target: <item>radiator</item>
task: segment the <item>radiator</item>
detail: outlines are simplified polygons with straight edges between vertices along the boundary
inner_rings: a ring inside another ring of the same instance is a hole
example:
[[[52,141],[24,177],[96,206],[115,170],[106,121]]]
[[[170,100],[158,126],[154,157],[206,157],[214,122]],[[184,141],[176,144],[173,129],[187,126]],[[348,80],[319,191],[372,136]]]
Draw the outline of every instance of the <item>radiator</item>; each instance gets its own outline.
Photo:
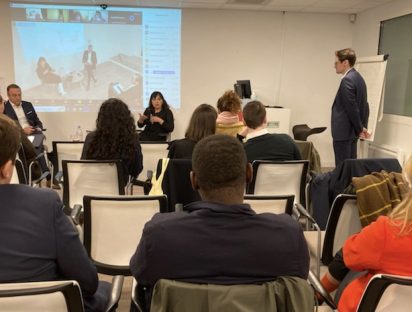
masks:
[[[384,144],[378,144],[371,142],[369,142],[368,149],[368,158],[397,158],[402,167],[404,163],[404,153],[402,149]]]

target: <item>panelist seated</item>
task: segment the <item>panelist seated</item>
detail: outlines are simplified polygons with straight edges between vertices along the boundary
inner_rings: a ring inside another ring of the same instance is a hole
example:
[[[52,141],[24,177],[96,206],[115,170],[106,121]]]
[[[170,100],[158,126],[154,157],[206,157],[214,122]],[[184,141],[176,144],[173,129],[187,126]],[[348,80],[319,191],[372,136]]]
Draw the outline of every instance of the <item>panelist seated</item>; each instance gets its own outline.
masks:
[[[15,84],[10,84],[7,88],[7,93],[9,100],[4,103],[4,114],[19,123],[25,134],[28,136],[34,135],[33,145],[37,156],[45,152],[43,144],[44,136],[42,133],[43,125],[37,115],[32,103],[22,100],[22,93],[20,87]],[[49,171],[45,158],[41,157],[39,160],[40,166],[43,173]],[[49,174],[47,177],[48,183],[47,181],[48,187],[51,183],[51,177]],[[59,188],[56,184],[53,188]]]
[[[5,114],[12,119],[18,121],[24,131],[26,135],[30,135],[41,132],[43,128],[43,124],[38,117],[32,103],[22,100],[22,94],[21,89],[18,85],[14,84],[10,84],[7,88],[8,101],[5,102],[4,107],[4,114]]]
[[[20,141],[23,148],[24,155],[26,159],[29,164],[35,160],[37,155],[34,146],[25,134],[18,121],[14,121],[16,125],[19,129],[21,133],[20,137]],[[32,178],[35,179],[39,178],[41,175],[40,168],[38,167],[38,163],[34,163],[36,164],[32,166]],[[3,97],[0,95],[0,114],[1,116],[4,112],[4,107],[5,109]]]
[[[158,279],[169,279],[197,283],[206,283],[227,285],[257,283],[275,280],[278,276],[293,276],[307,279],[309,267],[309,252],[299,224],[291,216],[284,214],[277,215],[268,213],[258,214],[247,204],[243,203],[245,185],[252,179],[252,167],[247,161],[243,146],[236,138],[226,135],[211,135],[198,142],[193,150],[191,180],[193,188],[199,192],[202,200],[186,205],[183,211],[164,214],[158,213],[145,225],[139,245],[130,262],[131,271],[139,286],[138,293],[146,292],[141,300],[150,303],[151,291]]]
[[[145,110],[143,114],[139,114],[139,118],[137,123],[139,128],[145,127],[143,131],[140,134],[140,141],[166,141],[168,134],[174,130],[174,119],[173,114],[161,92],[155,90],[151,95],[149,101],[149,106]]]
[[[110,293],[110,284],[106,282],[99,282],[96,268],[90,260],[80,240],[77,232],[62,209],[62,203],[57,193],[49,189],[32,188],[26,185],[16,184],[9,184],[12,176],[16,154],[20,146],[20,131],[13,121],[6,116],[0,114],[0,141],[3,145],[0,149],[0,197],[2,218],[0,218],[0,271],[0,283],[30,282],[60,280],[76,280],[81,288],[86,311],[103,311],[108,301]]]
[[[64,95],[66,94],[65,90],[64,90],[62,78],[57,74],[55,72],[48,63],[44,57],[41,57],[38,59],[36,71],[38,77],[42,82],[43,83],[52,84],[56,84],[57,86],[57,90],[59,94]]]

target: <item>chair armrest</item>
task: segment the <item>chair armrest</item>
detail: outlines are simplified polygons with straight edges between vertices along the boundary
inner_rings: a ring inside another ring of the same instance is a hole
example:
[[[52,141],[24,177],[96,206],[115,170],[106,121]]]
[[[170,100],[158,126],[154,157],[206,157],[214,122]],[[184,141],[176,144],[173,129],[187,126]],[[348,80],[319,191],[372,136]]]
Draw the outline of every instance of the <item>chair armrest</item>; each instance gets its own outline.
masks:
[[[295,206],[298,211],[300,215],[306,218],[310,221],[317,232],[318,236],[317,243],[317,250],[316,254],[317,262],[317,277],[320,278],[320,274],[321,254],[321,247],[322,241],[321,230],[319,226],[317,225],[316,221],[301,204],[297,203]]]
[[[110,295],[109,301],[105,309],[105,312],[115,311],[118,305],[118,303],[120,299],[121,294],[124,280],[124,276],[119,275],[112,277],[111,297]]]
[[[55,180],[60,184],[62,183],[63,176],[63,172],[62,171],[58,171],[55,176]]]
[[[337,310],[337,306],[333,299],[330,295],[324,288],[323,286],[319,280],[312,271],[309,270],[308,281],[315,291],[316,292],[320,295],[321,295],[324,300],[333,310]]]
[[[70,214],[70,216],[74,223],[74,224],[78,225],[82,223],[81,222],[83,218],[83,209],[82,205],[78,204],[77,204],[71,209]]]
[[[138,283],[135,278],[133,278],[131,294],[131,305],[132,305],[136,308],[138,312],[145,312],[146,307],[143,307],[140,305],[137,293]],[[132,307],[130,310],[133,311]]]
[[[42,180],[46,179],[50,172],[48,171],[43,172],[39,178],[32,180],[32,167],[35,162],[39,162],[38,161],[39,156],[42,156],[43,153],[42,153],[37,156],[36,156],[35,160],[32,161],[29,165],[29,181],[28,181],[30,186],[32,186],[36,184],[39,184]]]

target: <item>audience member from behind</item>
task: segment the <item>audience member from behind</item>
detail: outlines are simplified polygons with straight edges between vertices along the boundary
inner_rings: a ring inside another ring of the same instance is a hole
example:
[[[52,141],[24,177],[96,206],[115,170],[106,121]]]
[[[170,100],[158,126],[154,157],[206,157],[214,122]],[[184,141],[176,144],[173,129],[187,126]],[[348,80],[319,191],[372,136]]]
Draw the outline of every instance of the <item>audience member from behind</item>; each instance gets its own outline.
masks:
[[[103,282],[99,283],[96,268],[89,259],[76,231],[67,216],[63,214],[62,204],[57,193],[49,189],[40,189],[18,184],[9,184],[13,171],[13,166],[20,143],[20,131],[13,121],[6,116],[0,114],[0,141],[2,145],[0,152],[0,197],[2,218],[0,218],[0,236],[4,239],[0,240],[0,283],[27,282],[59,280],[76,280],[79,284],[82,291],[86,311],[104,311],[110,292],[110,284]]]
[[[143,131],[140,133],[140,137],[141,141],[166,141],[168,134],[174,130],[174,119],[173,114],[161,92],[155,90],[151,95],[149,101],[149,106],[145,110],[143,114],[139,114],[138,125],[139,128],[145,127]]]
[[[96,129],[86,136],[81,158],[83,159],[102,160],[113,160],[118,159],[122,160],[124,179],[127,184],[129,176],[137,177],[143,168],[143,158],[134,119],[127,105],[119,99],[111,98],[102,103],[98,115],[96,122]]]
[[[139,286],[151,289],[159,279],[173,279],[187,282],[221,284],[238,284],[257,283],[274,280],[279,276],[295,276],[307,279],[309,265],[309,254],[302,231],[298,223],[286,214],[277,215],[268,213],[256,214],[248,204],[243,204],[245,184],[252,179],[252,168],[248,162],[242,145],[236,138],[225,135],[213,135],[205,138],[197,143],[193,152],[191,179],[193,188],[200,193],[202,200],[185,206],[185,211],[165,214],[158,213],[146,224],[138,247],[130,262],[131,272],[138,282]]]
[[[218,112],[219,113],[216,121],[217,125],[216,134],[225,134],[235,136],[242,131],[244,127],[243,123],[241,119],[241,100],[237,94],[234,91],[230,90],[224,93],[218,100],[217,104]]]
[[[168,158],[177,159],[175,158],[191,159],[192,157],[193,150],[197,142],[203,138],[215,134],[216,128],[216,123],[217,113],[214,107],[208,104],[201,104],[196,108],[191,117],[188,128],[187,128],[184,139],[174,141],[170,144],[169,149]]]
[[[248,161],[252,163],[255,160],[272,160],[276,161],[297,160],[301,160],[301,155],[297,146],[291,137],[286,134],[269,134],[267,128],[266,110],[263,104],[258,101],[253,101],[246,104],[243,110],[243,114],[244,122],[247,128],[242,134],[246,134],[246,142],[244,145]]]
[[[44,57],[40,57],[37,63],[36,74],[43,84],[44,83],[56,84],[57,86],[57,90],[60,95],[65,95],[66,93],[63,86],[62,79],[59,75],[57,75],[48,63]]]
[[[388,216],[380,216],[376,221],[365,227],[358,234],[354,234],[346,240],[342,250],[337,253],[334,259],[328,266],[328,271],[322,279],[322,283],[326,290],[330,292],[337,288],[342,281],[340,288],[344,288],[341,296],[338,302],[338,310],[342,312],[356,311],[357,306],[360,301],[362,294],[373,275],[378,273],[399,275],[412,276],[412,268],[410,264],[412,257],[412,189],[410,188],[403,201],[396,206]],[[403,171],[404,176],[410,187],[412,180],[412,156],[408,161]]]

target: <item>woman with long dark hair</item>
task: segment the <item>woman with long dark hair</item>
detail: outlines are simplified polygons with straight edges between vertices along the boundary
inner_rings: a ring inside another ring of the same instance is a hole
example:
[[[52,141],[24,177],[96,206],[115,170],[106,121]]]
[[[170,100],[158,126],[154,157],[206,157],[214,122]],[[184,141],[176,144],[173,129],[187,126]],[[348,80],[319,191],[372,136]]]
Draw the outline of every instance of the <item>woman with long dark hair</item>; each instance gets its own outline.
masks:
[[[143,158],[134,119],[127,105],[119,99],[111,98],[102,103],[96,122],[96,129],[87,135],[85,141],[82,154],[82,159],[106,160],[121,159],[123,164],[125,182],[128,181],[129,175],[133,177],[137,177],[143,168],[142,162]]]
[[[166,141],[168,134],[173,131],[174,127],[174,119],[173,114],[168,105],[161,92],[155,90],[151,95],[149,101],[149,105],[146,109],[143,114],[139,114],[138,127],[146,126],[140,134],[140,141]]]

